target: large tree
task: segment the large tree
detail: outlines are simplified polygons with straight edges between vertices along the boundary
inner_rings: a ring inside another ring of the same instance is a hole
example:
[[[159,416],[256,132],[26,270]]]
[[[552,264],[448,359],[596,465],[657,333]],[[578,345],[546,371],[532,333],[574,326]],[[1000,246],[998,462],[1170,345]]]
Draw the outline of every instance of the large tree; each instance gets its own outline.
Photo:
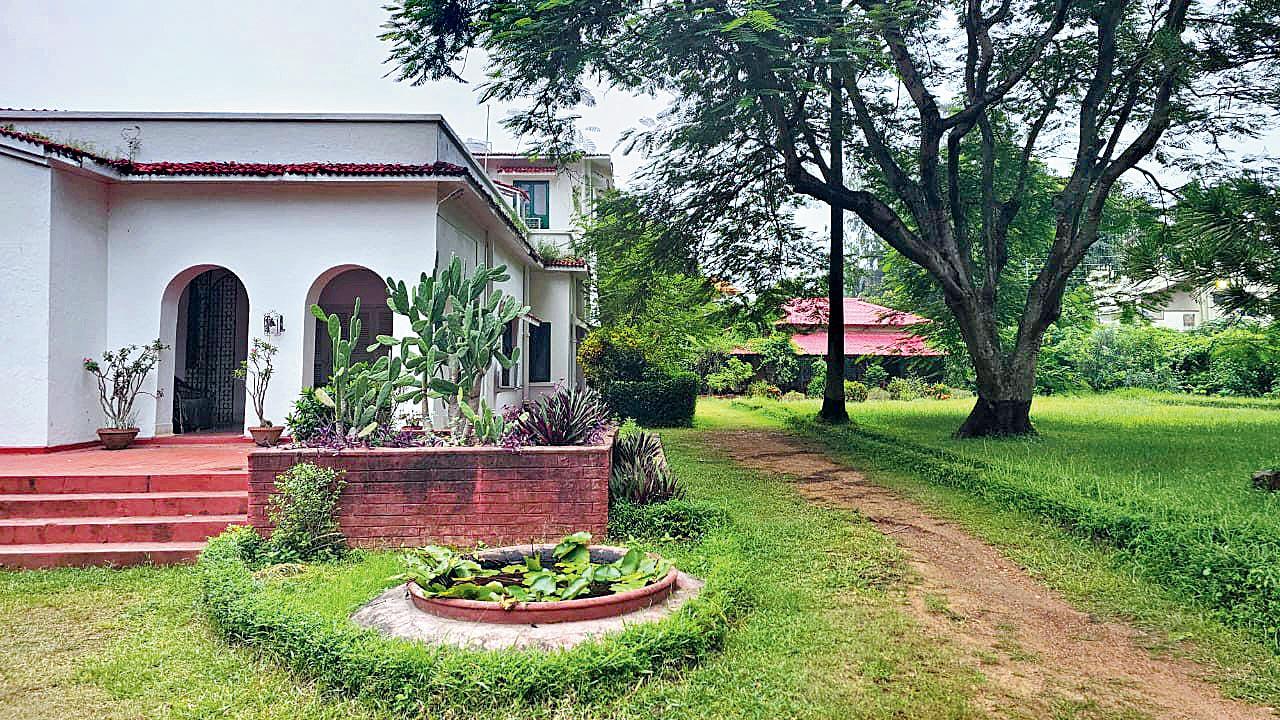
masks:
[[[576,107],[593,102],[592,84],[673,97],[662,124],[644,139],[675,157],[735,153],[737,174],[724,179],[779,173],[794,190],[853,213],[902,256],[923,268],[938,285],[972,359],[979,393],[959,436],[1031,434],[1030,410],[1037,357],[1046,330],[1059,316],[1068,279],[1098,237],[1103,208],[1116,183],[1167,140],[1171,149],[1187,148],[1186,137],[1253,132],[1264,117],[1254,109],[1275,100],[1277,9],[1273,0],[915,0],[789,0],[785,2],[616,0],[400,0],[391,6],[387,34],[402,78],[417,82],[457,76],[456,65],[472,48],[486,51],[491,72],[482,97],[524,103],[525,110],[508,120],[512,131],[539,137],[547,154],[572,151]],[[1022,299],[1014,337],[1002,337],[997,317],[1001,276],[1008,270],[1008,232],[1021,211],[1036,156],[1050,150],[1064,161],[1066,180],[1054,198],[1054,239]],[[1009,183],[997,183],[994,119],[1007,120],[1020,150]],[[973,136],[978,140],[978,183],[963,184],[960,145]],[[837,141],[850,151],[844,172],[832,167],[832,119]]]

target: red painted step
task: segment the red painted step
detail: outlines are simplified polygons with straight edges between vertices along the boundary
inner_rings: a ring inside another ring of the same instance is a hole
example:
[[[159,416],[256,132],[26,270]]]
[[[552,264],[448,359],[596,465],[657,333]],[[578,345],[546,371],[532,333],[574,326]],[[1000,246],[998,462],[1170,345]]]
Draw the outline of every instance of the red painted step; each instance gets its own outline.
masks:
[[[183,492],[83,493],[68,494],[56,493],[0,494],[0,519],[28,518],[124,517],[131,516],[236,515],[247,513],[247,490],[231,491]]]
[[[0,545],[23,545],[55,543],[185,542],[201,542],[220,533],[230,524],[247,524],[247,515],[206,515],[200,516],[44,518],[0,519]]]
[[[248,490],[248,473],[243,471],[208,471],[199,473],[70,475],[10,475],[0,474],[0,494],[122,493],[161,492],[191,492]]]
[[[194,560],[204,546],[205,542],[132,542],[128,543],[77,543],[0,545],[0,567],[19,569],[37,569],[68,566],[126,566],[150,563],[159,564],[172,564]]]

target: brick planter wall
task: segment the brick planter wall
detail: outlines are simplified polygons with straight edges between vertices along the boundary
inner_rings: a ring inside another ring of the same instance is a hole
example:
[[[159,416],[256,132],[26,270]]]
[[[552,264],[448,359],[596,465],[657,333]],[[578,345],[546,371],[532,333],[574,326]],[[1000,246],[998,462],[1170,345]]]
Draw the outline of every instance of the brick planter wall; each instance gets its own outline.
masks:
[[[341,496],[340,525],[350,544],[363,547],[392,547],[434,544],[470,545],[481,541],[492,545],[555,541],[572,532],[587,530],[599,539],[605,536],[608,513],[608,484],[613,439],[603,445],[583,447],[542,447],[513,450],[498,448],[427,448],[330,451],[319,449],[262,449],[249,453],[249,521],[263,534],[272,526],[265,515],[269,496],[275,491],[275,477],[297,463],[306,462],[345,471],[346,486]]]

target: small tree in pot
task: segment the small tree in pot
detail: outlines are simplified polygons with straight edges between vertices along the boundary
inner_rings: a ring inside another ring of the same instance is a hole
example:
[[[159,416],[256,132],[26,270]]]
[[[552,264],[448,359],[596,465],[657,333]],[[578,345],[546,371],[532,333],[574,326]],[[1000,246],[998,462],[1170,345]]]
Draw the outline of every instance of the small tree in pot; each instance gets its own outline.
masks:
[[[250,427],[249,430],[256,444],[263,447],[271,447],[277,444],[283,431],[283,426],[275,426],[270,420],[266,419],[264,409],[266,392],[274,371],[273,358],[278,351],[276,346],[260,338],[254,338],[252,346],[246,358],[234,372],[236,378],[246,380],[251,400],[259,422],[258,427]]]
[[[137,396],[141,394],[159,398],[162,394],[142,391],[142,386],[148,376],[158,363],[160,352],[169,348],[158,340],[141,347],[132,344],[115,351],[105,351],[101,362],[87,357],[83,362],[85,370],[95,376],[98,384],[100,404],[107,418],[108,426],[96,430],[106,450],[116,450],[128,448],[140,430],[134,425],[136,416],[134,406]]]

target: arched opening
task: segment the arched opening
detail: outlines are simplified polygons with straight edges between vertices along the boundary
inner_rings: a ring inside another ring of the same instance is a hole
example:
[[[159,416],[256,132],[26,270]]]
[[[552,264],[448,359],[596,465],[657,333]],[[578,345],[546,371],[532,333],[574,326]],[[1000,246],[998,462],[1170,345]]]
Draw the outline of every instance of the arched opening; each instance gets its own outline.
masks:
[[[356,298],[360,298],[361,335],[354,344],[352,362],[371,361],[386,353],[388,349],[380,348],[370,352],[366,348],[374,342],[377,335],[393,335],[393,314],[386,302],[386,282],[371,270],[360,266],[341,266],[324,273],[313,285],[308,295],[306,315],[309,319],[304,336],[304,345],[311,362],[304,368],[304,384],[315,388],[328,383],[332,369],[332,349],[325,325],[311,315],[310,306],[317,304],[327,313],[338,315],[346,323],[353,313]]]
[[[161,362],[160,379],[165,392],[157,401],[157,432],[185,433],[241,430],[244,425],[246,396],[244,382],[233,375],[247,355],[249,328],[249,299],[244,285],[232,271],[218,266],[200,266],[183,272],[171,282],[162,302],[162,341],[172,347],[169,362]]]

